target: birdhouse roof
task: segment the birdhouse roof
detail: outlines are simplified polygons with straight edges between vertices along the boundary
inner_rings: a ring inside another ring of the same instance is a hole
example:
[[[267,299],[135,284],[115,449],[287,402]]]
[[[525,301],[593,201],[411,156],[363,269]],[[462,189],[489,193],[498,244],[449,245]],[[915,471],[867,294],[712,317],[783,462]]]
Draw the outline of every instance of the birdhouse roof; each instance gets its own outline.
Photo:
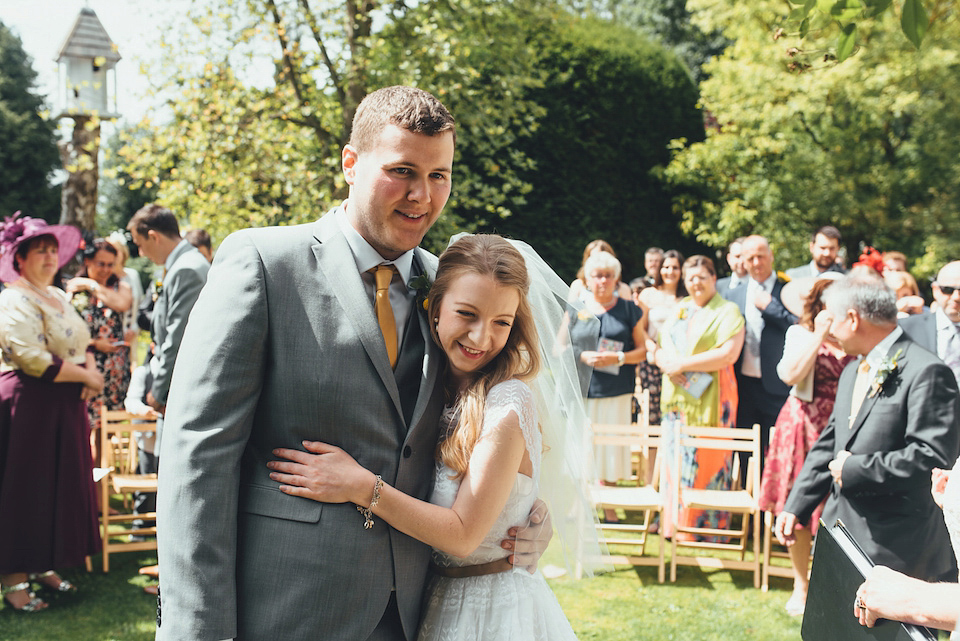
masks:
[[[81,58],[91,58],[103,57],[108,63],[107,67],[112,67],[121,57],[95,12],[90,7],[83,7],[80,12],[70,32],[62,45],[57,58],[58,63],[66,57]]]

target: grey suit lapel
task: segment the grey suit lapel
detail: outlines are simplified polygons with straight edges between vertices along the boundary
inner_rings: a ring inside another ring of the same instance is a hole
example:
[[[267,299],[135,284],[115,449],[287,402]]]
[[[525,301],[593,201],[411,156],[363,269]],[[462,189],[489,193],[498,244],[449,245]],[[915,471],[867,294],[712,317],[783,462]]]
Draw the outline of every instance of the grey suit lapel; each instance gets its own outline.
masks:
[[[337,223],[332,214],[328,214],[317,223],[318,227],[315,237],[318,242],[312,247],[320,269],[318,277],[322,289],[332,290],[343,309],[344,314],[356,332],[363,347],[370,359],[401,416],[403,412],[398,389],[371,301],[367,297],[362,280],[355,267],[356,263],[345,237],[338,230],[331,229],[330,225],[336,227]]]

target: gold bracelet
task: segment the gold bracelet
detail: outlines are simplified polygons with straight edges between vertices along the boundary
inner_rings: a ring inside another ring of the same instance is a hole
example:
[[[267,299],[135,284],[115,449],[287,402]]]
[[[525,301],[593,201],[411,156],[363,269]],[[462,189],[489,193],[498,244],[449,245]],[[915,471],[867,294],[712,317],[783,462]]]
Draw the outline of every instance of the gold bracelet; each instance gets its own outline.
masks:
[[[364,525],[364,529],[370,529],[373,527],[374,523],[372,516],[372,509],[378,504],[380,497],[380,492],[383,485],[383,481],[381,475],[376,475],[375,485],[374,486],[373,495],[368,507],[357,506],[357,510],[362,513],[365,519]]]

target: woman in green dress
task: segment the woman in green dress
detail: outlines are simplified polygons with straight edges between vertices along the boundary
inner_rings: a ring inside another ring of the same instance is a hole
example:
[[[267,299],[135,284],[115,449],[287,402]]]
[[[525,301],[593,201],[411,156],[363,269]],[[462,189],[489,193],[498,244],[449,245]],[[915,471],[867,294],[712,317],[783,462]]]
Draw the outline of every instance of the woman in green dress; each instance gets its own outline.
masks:
[[[688,293],[664,324],[659,334],[659,346],[653,346],[655,363],[663,372],[663,386],[661,396],[662,423],[666,436],[672,434],[674,425],[733,427],[737,413],[737,387],[733,367],[740,354],[744,338],[744,320],[736,305],[717,295],[715,269],[711,258],[699,255],[687,258],[682,267],[684,283]],[[683,452],[679,481],[681,486],[723,489],[731,487],[731,457],[729,453],[703,450]],[[677,516],[678,522],[691,526],[716,527],[729,517],[724,513],[681,510]],[[668,509],[661,528],[665,535],[672,537],[674,526]],[[670,469],[668,454],[665,458],[668,484],[677,477],[676,471]]]

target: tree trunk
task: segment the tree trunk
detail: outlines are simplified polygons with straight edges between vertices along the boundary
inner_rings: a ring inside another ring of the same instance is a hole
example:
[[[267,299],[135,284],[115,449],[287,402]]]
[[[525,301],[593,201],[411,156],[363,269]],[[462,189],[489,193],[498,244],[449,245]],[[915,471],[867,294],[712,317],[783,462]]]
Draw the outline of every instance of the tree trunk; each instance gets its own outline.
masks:
[[[98,195],[98,155],[100,143],[100,124],[99,119],[83,116],[74,116],[75,124],[71,140],[60,144],[60,150],[63,166],[68,172],[68,178],[62,189],[61,214],[61,224],[70,224],[86,231],[94,231],[96,226],[96,207]]]

